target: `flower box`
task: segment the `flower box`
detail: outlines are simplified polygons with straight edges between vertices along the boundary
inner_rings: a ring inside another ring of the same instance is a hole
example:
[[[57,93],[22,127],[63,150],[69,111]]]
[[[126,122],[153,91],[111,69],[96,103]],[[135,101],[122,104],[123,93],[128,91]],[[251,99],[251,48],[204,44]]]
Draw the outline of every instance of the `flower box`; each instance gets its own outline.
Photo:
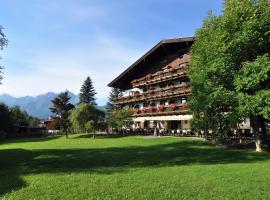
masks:
[[[177,109],[176,108],[176,104],[174,103],[170,104],[169,107],[173,110]]]
[[[165,106],[163,105],[159,105],[157,108],[158,111],[164,111],[165,110]]]

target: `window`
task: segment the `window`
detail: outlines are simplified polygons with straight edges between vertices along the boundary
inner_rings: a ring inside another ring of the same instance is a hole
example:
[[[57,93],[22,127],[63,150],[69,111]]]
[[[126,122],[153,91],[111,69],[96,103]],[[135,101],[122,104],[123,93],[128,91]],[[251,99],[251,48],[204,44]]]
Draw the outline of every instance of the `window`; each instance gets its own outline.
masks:
[[[181,99],[181,103],[183,104],[187,103],[187,99],[184,97],[182,98]]]
[[[147,102],[144,102],[143,105],[143,107],[147,107],[148,106]]]
[[[166,100],[165,102],[165,100],[161,100],[160,103],[160,105],[165,105]]]

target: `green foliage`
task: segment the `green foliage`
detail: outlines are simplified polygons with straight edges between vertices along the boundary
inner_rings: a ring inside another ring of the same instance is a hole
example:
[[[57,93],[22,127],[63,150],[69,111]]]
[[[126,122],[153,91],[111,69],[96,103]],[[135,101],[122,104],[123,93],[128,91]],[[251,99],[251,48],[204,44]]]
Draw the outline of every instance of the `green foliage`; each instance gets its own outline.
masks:
[[[69,115],[69,111],[74,108],[74,104],[73,106],[69,101],[70,101],[70,98],[68,94],[68,90],[64,91],[66,92],[61,92],[56,98],[52,100],[52,106],[50,109],[53,114],[54,114],[54,118],[60,119],[59,120],[60,126],[67,138],[67,133],[69,129],[69,121],[68,119]]]
[[[29,116],[28,121],[29,126],[36,127],[40,124],[40,120],[39,119],[35,117]]]
[[[88,103],[86,104],[96,105],[95,99],[96,101],[95,95],[97,94],[94,88],[91,78],[88,76],[81,87],[79,95],[79,103]]]
[[[123,108],[118,110],[114,110],[112,114],[112,123],[115,124],[116,128],[120,129],[124,128],[128,128],[131,124],[132,123],[132,119],[133,111],[126,107]]]
[[[12,124],[12,118],[10,114],[10,112],[8,106],[2,103],[0,103],[0,131],[2,132],[6,132],[11,128]]]
[[[197,129],[207,131],[211,128],[214,136],[221,138],[245,118],[258,111],[266,117],[269,115],[269,105],[266,103],[269,98],[269,63],[270,41],[270,8],[268,0],[245,0],[241,1],[235,0],[226,0],[224,6],[224,12],[219,16],[214,16],[211,12],[205,20],[203,26],[196,33],[196,41],[193,46],[191,52],[192,59],[189,74],[191,79],[192,91],[192,97],[190,103],[190,107],[194,115],[194,121],[193,126]]]
[[[12,131],[14,127],[19,126],[36,126],[40,124],[40,123],[39,119],[33,117],[28,115],[27,112],[23,111],[19,106],[9,107],[3,103],[0,103],[0,132],[2,135],[3,136],[2,139],[9,135],[9,131],[10,133]]]
[[[85,132],[89,133],[90,132],[94,132],[102,128],[102,124],[104,124],[105,116],[105,115],[104,111],[100,110],[93,105],[82,103],[77,106],[79,107],[74,108],[70,113],[69,119],[71,123],[74,130],[80,132]]]
[[[10,112],[12,119],[13,126],[14,125],[21,126],[25,126],[29,125],[29,114],[28,116],[27,112],[21,110],[19,106],[15,106],[10,108]]]
[[[8,41],[8,39],[7,41],[6,36],[3,31],[3,28],[0,24],[0,47],[1,51],[6,45],[7,47]],[[3,66],[0,65],[0,85],[1,83],[2,78],[3,80],[3,76],[2,69],[3,71]],[[1,60],[1,55],[0,58]]]
[[[236,76],[234,83],[237,91],[238,91],[238,97],[240,108],[250,115],[262,115],[266,119],[270,119],[270,81],[269,77],[270,71],[270,61],[269,56],[266,54],[262,56],[258,56],[256,60],[252,62],[243,63],[243,65]]]

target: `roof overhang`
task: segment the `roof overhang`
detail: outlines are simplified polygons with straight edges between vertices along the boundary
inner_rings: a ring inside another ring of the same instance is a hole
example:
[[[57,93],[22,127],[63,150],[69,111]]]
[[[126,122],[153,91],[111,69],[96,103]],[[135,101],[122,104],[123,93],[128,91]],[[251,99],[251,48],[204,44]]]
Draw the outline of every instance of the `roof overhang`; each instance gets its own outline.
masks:
[[[177,52],[177,50],[185,49],[186,48],[190,48],[194,41],[195,41],[195,37],[185,37],[187,38],[166,39],[162,40],[151,49],[134,63],[118,76],[111,82],[107,85],[110,87],[113,87],[121,89],[130,89],[131,87],[130,82],[135,79],[139,77],[136,76],[142,75],[143,71],[147,70],[145,68],[156,60],[160,59],[164,56]]]

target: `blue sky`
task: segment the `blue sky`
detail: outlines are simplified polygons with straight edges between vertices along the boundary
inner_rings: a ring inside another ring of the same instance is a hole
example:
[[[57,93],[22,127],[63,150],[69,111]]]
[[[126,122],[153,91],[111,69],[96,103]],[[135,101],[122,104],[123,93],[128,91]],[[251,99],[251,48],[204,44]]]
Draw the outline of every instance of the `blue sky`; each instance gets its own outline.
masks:
[[[59,92],[67,89],[77,94],[84,79],[89,75],[92,79],[97,92],[98,101],[100,105],[105,104],[106,98],[110,89],[106,85],[161,39],[194,36],[195,30],[200,27],[209,10],[217,14],[221,12],[223,0],[209,0],[205,1],[193,0],[135,0],[131,1],[123,0],[23,0],[0,0],[1,9],[0,16],[0,24],[5,27],[4,31],[10,41],[8,47],[1,52],[1,62],[5,67],[5,77],[0,86],[0,93],[7,93],[15,96],[36,95],[50,91]]]

